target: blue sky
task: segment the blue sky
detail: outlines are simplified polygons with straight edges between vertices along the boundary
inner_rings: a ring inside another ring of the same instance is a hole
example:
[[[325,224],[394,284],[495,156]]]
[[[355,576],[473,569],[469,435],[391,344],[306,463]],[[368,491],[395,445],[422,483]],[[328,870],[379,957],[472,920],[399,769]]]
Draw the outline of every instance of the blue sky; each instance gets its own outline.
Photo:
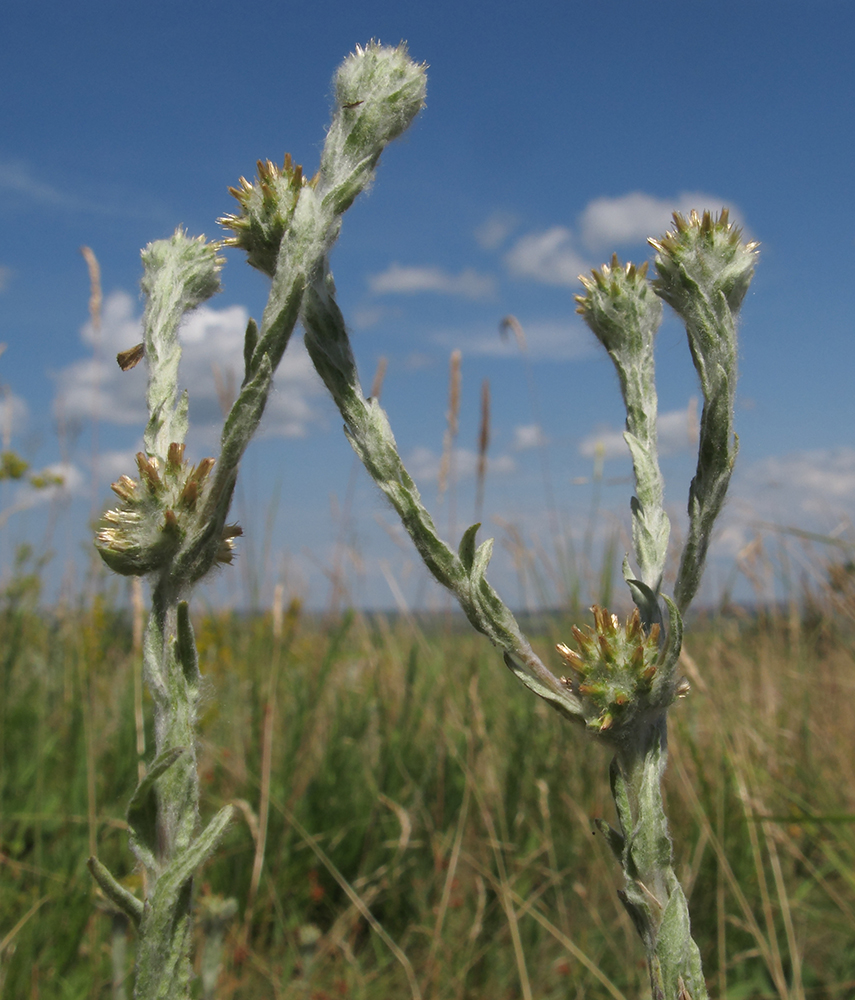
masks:
[[[741,318],[740,456],[707,593],[715,594],[763,520],[824,532],[848,530],[855,508],[853,133],[855,12],[849,2],[529,3],[227,3],[29,3],[5,11],[0,53],[0,201],[6,233],[0,249],[0,381],[6,388],[2,433],[38,467],[62,464],[68,488],[49,499],[6,484],[0,492],[2,562],[22,537],[53,551],[54,579],[83,579],[91,514],[110,498],[109,481],[128,471],[141,442],[143,367],[121,378],[112,356],[138,339],[140,247],[183,224],[191,234],[220,235],[215,220],[235,206],[227,190],[262,157],[280,161],[287,150],[313,174],[329,116],[331,76],[356,43],[407,41],[413,58],[429,63],[427,107],[408,134],[385,151],[375,187],[348,212],[331,263],[366,387],[381,356],[389,360],[382,396],[405,460],[454,543],[474,515],[474,462],[482,381],[490,379],[493,419],[483,529],[498,538],[494,578],[512,605],[537,599],[530,573],[523,584],[509,544],[517,531],[547,582],[556,555],[555,522],[573,538],[583,570],[587,550],[596,569],[604,536],[628,522],[629,471],[615,374],[574,311],[578,274],[618,254],[639,261],[650,256],[644,237],[662,235],[673,209],[727,207],[761,246],[761,260]],[[430,603],[438,599],[341,434],[341,422],[296,343],[286,356],[261,437],[248,454],[235,512],[247,531],[240,567],[218,581],[214,592],[244,603],[251,576],[265,593],[276,579],[318,608],[327,605],[334,567],[345,566],[352,600],[370,606]],[[215,454],[219,415],[215,380],[237,372],[245,316],[262,314],[266,281],[230,250],[221,294],[187,323],[184,380],[190,390],[194,453]],[[658,373],[667,497],[678,530],[694,459],[689,446],[694,375],[680,326],[667,319],[658,338]],[[463,394],[454,486],[439,499],[435,482],[445,427],[449,353],[462,351]],[[105,300],[100,344],[87,324],[88,278],[79,247],[86,243],[99,256]],[[509,312],[524,325],[529,351],[498,333]],[[591,483],[597,441],[606,454],[600,493]]]

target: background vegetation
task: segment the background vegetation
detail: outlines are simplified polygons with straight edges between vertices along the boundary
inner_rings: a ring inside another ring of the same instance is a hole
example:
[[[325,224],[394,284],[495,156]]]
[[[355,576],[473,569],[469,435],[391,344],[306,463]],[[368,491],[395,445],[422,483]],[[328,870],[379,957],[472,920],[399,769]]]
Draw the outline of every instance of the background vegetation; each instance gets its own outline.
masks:
[[[197,963],[217,941],[217,901],[235,899],[237,911],[225,923],[217,998],[407,997],[496,1000],[529,994],[537,998],[637,998],[649,994],[642,949],[619,899],[620,874],[591,817],[613,819],[606,781],[607,753],[519,687],[490,646],[455,617],[311,616],[280,603],[271,613],[250,618],[212,612],[196,622],[202,669],[211,692],[202,721],[203,819],[231,800],[242,817],[198,880]],[[666,790],[682,878],[712,995],[723,998],[846,998],[855,995],[855,815],[852,603],[848,568],[832,566],[827,587],[788,606],[725,612],[692,623],[682,664],[693,691],[673,712]],[[134,951],[131,931],[99,898],[84,864],[91,852],[132,883],[124,813],[152,735],[140,727],[139,622],[103,595],[49,614],[37,608],[38,572],[22,564],[2,600],[0,633],[0,991],[4,997],[72,998],[122,996]],[[567,636],[579,613],[525,622],[541,656]]]

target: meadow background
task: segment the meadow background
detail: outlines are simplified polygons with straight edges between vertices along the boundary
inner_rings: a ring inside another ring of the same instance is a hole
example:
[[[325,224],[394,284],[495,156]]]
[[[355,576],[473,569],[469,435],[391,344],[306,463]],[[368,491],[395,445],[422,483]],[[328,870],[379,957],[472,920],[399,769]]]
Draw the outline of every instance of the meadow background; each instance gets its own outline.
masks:
[[[203,708],[200,759],[203,819],[230,800],[240,811],[220,850],[197,879],[197,970],[212,948],[220,970],[197,995],[222,998],[517,998],[634,998],[650,996],[642,949],[616,894],[621,879],[608,847],[594,831],[594,817],[614,821],[607,782],[608,754],[519,687],[492,650],[459,619],[356,613],[311,617],[295,603],[254,617],[211,611],[195,623],[208,694]],[[713,997],[848,999],[855,990],[855,878],[853,874],[853,591],[850,577],[838,574],[822,598],[696,618],[681,663],[693,690],[672,712],[670,763],[665,784],[677,862]],[[3,595],[0,820],[0,980],[3,997],[127,997],[134,941],[126,923],[95,892],[84,861],[94,851],[132,889],[135,884],[123,815],[151,740],[140,682],[139,622],[101,596],[51,615],[35,607],[35,580],[24,576]],[[523,620],[541,656],[580,619],[569,611]]]
[[[761,248],[761,264],[741,314],[740,462],[682,664],[694,690],[674,712],[667,795],[678,860],[714,997],[844,998],[855,995],[852,514],[855,503],[851,326],[853,14],[848,3],[586,4],[442,3],[292,5],[33,3],[4,15],[0,197],[8,233],[0,254],[1,442],[62,485],[0,480],[0,992],[11,997],[120,997],[133,949],[128,930],[98,902],[84,864],[90,852],[133,881],[123,813],[151,738],[139,675],[140,597],[95,562],[91,528],[117,475],[132,472],[144,420],[142,367],[122,377],[112,356],[139,341],[139,247],[183,225],[213,238],[237,177],[288,151],[312,173],[321,146],[333,70],[357,42],[408,40],[413,57],[429,61],[428,106],[404,141],[385,152],[376,188],[349,212],[332,263],[365,384],[385,365],[382,396],[407,464],[452,542],[476,516],[499,541],[492,577],[545,658],[594,600],[622,605],[617,568],[627,547],[629,469],[612,369],[572,310],[578,274],[611,256],[649,257],[644,238],[664,232],[672,210],[727,207]],[[414,978],[425,997],[639,997],[647,988],[640,946],[615,894],[620,878],[590,818],[610,817],[606,755],[520,689],[483,640],[469,634],[425,575],[356,462],[298,342],[289,349],[262,432],[246,459],[235,512],[245,531],[237,564],[203,589],[194,605],[207,694],[203,726],[203,813],[241,803],[223,852],[199,877],[199,956],[217,937],[217,905],[237,904],[224,926],[218,997],[409,997]],[[230,253],[221,296],[186,323],[183,377],[191,392],[191,457],[216,453],[216,430],[238,366],[244,325],[266,297],[259,277]],[[678,534],[693,461],[696,389],[680,329],[665,323],[659,341],[661,431],[667,494]],[[98,254],[104,296],[100,329],[87,318],[90,287],[80,245]],[[449,353],[462,351],[459,430],[449,438]],[[492,398],[483,488],[477,476],[484,381]],[[518,316],[526,339],[500,332],[505,315]]]

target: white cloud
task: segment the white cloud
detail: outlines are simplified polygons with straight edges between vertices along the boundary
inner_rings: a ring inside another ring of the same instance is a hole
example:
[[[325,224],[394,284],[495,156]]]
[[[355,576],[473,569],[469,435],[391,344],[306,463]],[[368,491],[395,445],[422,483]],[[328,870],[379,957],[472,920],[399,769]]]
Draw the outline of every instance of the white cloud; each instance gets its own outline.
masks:
[[[846,537],[851,539],[855,515],[855,448],[841,448],[800,452],[787,455],[770,457],[748,464],[738,461],[728,497],[716,534],[716,554],[733,558],[745,554],[761,532],[771,526],[815,533],[829,538]],[[796,564],[811,565],[811,557],[796,538],[795,544],[787,547],[790,559]]]
[[[697,410],[698,404],[697,398],[693,397],[685,409],[663,412],[658,415],[658,446],[660,455],[671,455],[686,451],[696,452],[699,431]]]
[[[585,246],[592,252],[609,252],[616,247],[638,243],[645,243],[648,237],[657,237],[665,233],[672,223],[672,213],[677,211],[685,215],[692,210],[719,212],[723,206],[729,207],[731,221],[742,225],[742,216],[739,210],[720,197],[696,192],[681,192],[673,198],[661,199],[642,192],[634,192],[614,198],[602,197],[589,202],[580,217],[580,236]]]
[[[579,444],[579,452],[583,457],[590,458],[597,456],[607,459],[625,458],[629,457],[629,450],[623,435],[623,430],[616,430],[608,428],[602,428],[585,437]]]
[[[77,361],[54,375],[57,386],[54,411],[65,419],[95,419],[112,424],[144,426],[147,416],[145,401],[146,372],[144,363],[125,373],[115,363],[116,352],[130,348],[142,340],[141,320],[134,312],[134,300],[126,292],[112,292],[104,301],[100,336],[96,336],[90,321],[81,328],[81,340],[96,349],[95,356]],[[243,375],[243,341],[248,315],[241,305],[215,309],[204,304],[187,317],[180,332],[183,347],[179,383],[189,388],[192,439],[209,450],[216,447],[223,418],[216,384],[238,386]],[[294,437],[306,435],[309,425],[318,419],[311,401],[324,391],[299,338],[294,338],[279,367],[262,425],[262,434]]]
[[[543,446],[547,443],[547,439],[544,434],[541,427],[537,424],[531,424],[527,425],[519,425],[514,428],[513,437],[512,448],[517,451],[522,451],[529,450]]]
[[[53,475],[60,478],[63,482],[38,488],[25,481],[18,483],[14,493],[14,501],[0,512],[0,527],[5,526],[8,520],[15,514],[52,501],[64,495],[82,496],[90,481],[78,467],[66,462],[59,462],[40,469],[31,471],[41,474]]]
[[[576,360],[594,354],[594,341],[590,332],[581,321],[565,322],[535,322],[523,324],[528,356],[530,360]],[[465,330],[444,330],[435,332],[431,338],[433,342],[447,349],[460,348],[465,355],[478,356],[505,357],[517,359],[521,357],[520,348],[513,336],[502,335],[498,326]]]
[[[29,408],[24,399],[18,396],[10,390],[0,387],[0,434],[5,439],[10,439],[16,434],[20,434],[25,427],[29,417]]]
[[[739,495],[748,499],[751,510],[757,519],[791,523],[807,520],[812,524],[831,523],[843,517],[850,517],[855,507],[855,448],[840,448],[831,450],[823,449],[764,459],[744,469],[737,465]]]
[[[658,449],[661,456],[696,450],[698,433],[697,412],[697,398],[692,398],[685,409],[663,412],[658,415]],[[592,458],[599,454],[605,459],[628,458],[630,453],[624,437],[624,429],[602,428],[583,438],[579,446],[579,452],[583,457]]]
[[[589,268],[585,260],[576,249],[574,233],[566,226],[555,226],[543,232],[529,234],[520,238],[508,252],[504,259],[509,272],[516,277],[531,278],[542,283],[571,286],[576,284],[580,273],[586,272]]]
[[[357,330],[368,330],[384,320],[393,318],[400,315],[400,310],[393,310],[384,305],[377,303],[359,305],[348,313],[348,325]]]
[[[113,483],[123,474],[137,479],[136,454],[143,448],[141,434],[137,447],[128,449],[106,451],[97,456],[97,473],[100,481]]]
[[[455,275],[437,267],[403,266],[393,262],[384,272],[369,277],[369,287],[374,294],[415,294],[427,292],[457,296],[473,299],[486,298],[495,292],[495,282],[492,276],[480,274],[472,269],[466,269]]]
[[[7,288],[11,280],[12,275],[12,271],[10,267],[0,265],[0,293],[4,292]]]
[[[498,211],[491,214],[474,232],[476,240],[481,247],[486,250],[497,250],[506,240],[518,223],[517,217],[511,213]]]
[[[441,462],[441,455],[428,448],[420,446],[412,450],[405,463],[407,470],[414,480],[424,486],[437,484]],[[476,476],[478,464],[478,455],[475,450],[464,448],[455,448],[453,452],[453,465],[454,475],[458,481],[472,479]],[[507,455],[492,456],[488,454],[487,461],[488,475],[508,474],[516,471],[516,465],[512,457]]]
[[[612,251],[627,245],[646,244],[647,238],[661,236],[672,223],[672,214],[675,210],[687,215],[692,209],[719,212],[724,205],[729,208],[731,221],[744,228],[743,216],[739,209],[721,197],[697,192],[681,192],[672,198],[657,198],[643,192],[632,192],[615,198],[603,197],[590,201],[579,217],[579,224],[575,230],[565,225],[557,225],[541,232],[530,233],[518,239],[504,257],[505,266],[513,276],[532,279],[544,284],[576,286],[579,274],[586,274],[593,265],[589,257],[605,259]]]
[[[82,495],[84,491],[90,488],[90,480],[79,467],[68,462],[57,462],[38,470],[38,474],[58,477],[63,481],[59,484],[46,486],[40,489],[35,489],[28,487],[33,496],[33,503],[46,502],[61,493],[70,493],[74,495]]]

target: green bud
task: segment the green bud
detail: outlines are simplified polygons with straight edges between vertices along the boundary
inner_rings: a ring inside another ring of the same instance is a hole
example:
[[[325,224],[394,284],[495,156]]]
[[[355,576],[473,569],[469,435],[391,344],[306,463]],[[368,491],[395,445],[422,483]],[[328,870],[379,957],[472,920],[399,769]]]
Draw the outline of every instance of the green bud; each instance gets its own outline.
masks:
[[[611,263],[591,272],[591,279],[581,275],[580,280],[585,287],[587,294],[575,296],[579,313],[609,353],[630,361],[632,357],[647,349],[652,342],[661,322],[662,308],[647,279],[648,262],[637,268],[632,262],[622,265],[614,253]]]
[[[206,243],[205,237],[191,238],[179,227],[170,239],[150,243],[141,253],[144,269],[144,275],[141,283],[147,302],[144,319],[144,325],[157,346],[173,337],[184,314],[200,305],[220,290],[219,272],[225,261],[216,255],[220,244]],[[151,364],[150,346],[146,343],[146,353]]]
[[[426,67],[411,60],[404,42],[394,48],[382,46],[372,40],[365,48],[358,46],[337,71],[334,81],[335,108],[322,155],[319,184],[324,200],[336,215],[343,213],[370,182],[378,159],[387,144],[406,130],[424,104],[426,89]]]

